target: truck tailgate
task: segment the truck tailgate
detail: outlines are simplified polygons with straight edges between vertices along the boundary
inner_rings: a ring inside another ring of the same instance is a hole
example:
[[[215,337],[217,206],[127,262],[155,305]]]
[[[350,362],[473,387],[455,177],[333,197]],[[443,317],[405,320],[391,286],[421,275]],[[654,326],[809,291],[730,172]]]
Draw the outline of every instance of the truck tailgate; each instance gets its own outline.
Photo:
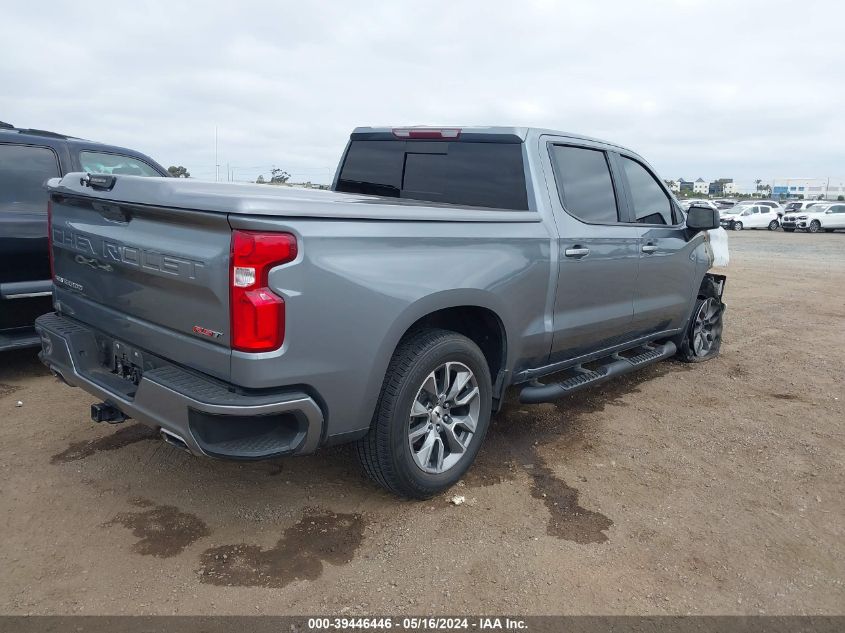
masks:
[[[204,371],[226,378],[229,372],[229,263],[231,231],[225,214],[150,207],[54,193],[51,200],[51,232],[57,303],[65,313],[100,328],[129,343],[147,348],[189,366],[199,364]],[[143,332],[164,329],[177,336],[143,336]],[[155,340],[167,342],[168,348],[157,350]]]

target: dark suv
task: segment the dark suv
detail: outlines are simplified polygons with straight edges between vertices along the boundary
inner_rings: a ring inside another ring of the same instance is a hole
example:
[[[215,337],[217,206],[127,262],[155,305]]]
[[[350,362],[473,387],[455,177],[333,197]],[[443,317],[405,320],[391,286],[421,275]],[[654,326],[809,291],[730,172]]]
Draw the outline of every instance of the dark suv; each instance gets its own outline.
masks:
[[[0,121],[0,350],[40,345],[32,327],[37,316],[51,310],[51,279],[47,245],[47,207],[48,195],[44,185],[47,179],[75,171],[160,177],[168,176],[167,170],[144,154],[125,148],[107,145],[46,131],[16,128]]]

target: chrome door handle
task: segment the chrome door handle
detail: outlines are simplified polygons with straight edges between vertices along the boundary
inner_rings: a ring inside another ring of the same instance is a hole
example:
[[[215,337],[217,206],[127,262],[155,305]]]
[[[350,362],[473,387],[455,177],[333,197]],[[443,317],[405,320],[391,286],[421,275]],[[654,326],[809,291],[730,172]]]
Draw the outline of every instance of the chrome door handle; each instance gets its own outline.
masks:
[[[641,249],[643,253],[653,253],[657,251],[658,247],[655,245],[650,244],[648,245],[644,245]]]
[[[564,253],[566,257],[578,258],[582,258],[590,253],[590,249],[582,247],[575,247],[571,248],[565,249]]]

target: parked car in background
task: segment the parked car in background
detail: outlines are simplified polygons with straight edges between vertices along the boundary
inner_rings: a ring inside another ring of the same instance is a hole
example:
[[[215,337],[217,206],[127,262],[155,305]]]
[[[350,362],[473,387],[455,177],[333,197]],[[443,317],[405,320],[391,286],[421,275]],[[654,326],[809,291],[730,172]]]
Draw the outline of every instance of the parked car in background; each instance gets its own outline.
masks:
[[[683,210],[686,211],[693,205],[701,207],[706,207],[718,211],[721,209],[714,202],[708,199],[684,199],[681,203]]]
[[[750,205],[737,205],[731,209],[722,212],[720,220],[723,228],[732,230],[755,229],[761,229],[776,230],[780,225],[780,221],[776,212],[772,207],[761,204],[752,204]]]
[[[734,213],[738,214],[740,212],[740,208],[758,205],[769,207],[774,210],[779,218],[783,216],[783,207],[778,202],[771,200],[761,200],[752,199],[748,200],[743,200],[738,202],[730,209],[730,213]]]
[[[783,219],[784,231],[791,232],[802,230],[813,233],[821,231],[832,232],[838,229],[845,229],[845,203],[815,202],[806,206],[804,211],[794,212],[785,215]]]
[[[766,206],[774,210],[778,217],[779,218],[783,216],[784,212],[784,208],[779,202],[771,200],[760,200],[758,201],[754,201],[754,203],[759,205]]]
[[[508,127],[452,128],[356,128],[344,153],[331,192],[208,182],[74,174],[50,180],[56,312],[38,318],[43,362],[70,384],[85,389],[103,401],[91,409],[94,420],[120,422],[131,416],[159,431],[164,440],[198,455],[247,460],[313,452],[318,446],[354,442],[364,470],[377,484],[406,497],[427,498],[456,483],[470,466],[510,385],[518,385],[523,404],[549,402],[676,354],[686,362],[704,362],[720,353],[725,277],[707,271],[728,252],[726,241],[712,241],[709,231],[718,228],[718,212],[695,206],[685,215],[645,159],[617,145],[555,131]],[[104,210],[126,221],[114,223]]]
[[[0,121],[0,350],[39,345],[39,339],[32,328],[35,318],[51,309],[51,280],[47,241],[48,212],[47,207],[48,195],[44,185],[48,179],[76,171],[163,177],[169,175],[164,168],[147,156],[130,149],[98,143],[41,130],[21,129]]]
[[[807,219],[806,213],[815,208],[829,204],[825,201],[820,201],[806,200],[804,201],[795,201],[787,203],[786,207],[786,211],[781,221],[782,228],[786,232],[793,232],[799,228],[799,222]]]
[[[731,199],[716,199],[712,201],[721,209],[727,209],[732,207],[736,205],[738,201]]]
[[[784,213],[798,213],[806,210],[814,205],[825,204],[827,203],[825,201],[813,200],[803,200],[799,201],[792,201],[785,204],[784,209]]]

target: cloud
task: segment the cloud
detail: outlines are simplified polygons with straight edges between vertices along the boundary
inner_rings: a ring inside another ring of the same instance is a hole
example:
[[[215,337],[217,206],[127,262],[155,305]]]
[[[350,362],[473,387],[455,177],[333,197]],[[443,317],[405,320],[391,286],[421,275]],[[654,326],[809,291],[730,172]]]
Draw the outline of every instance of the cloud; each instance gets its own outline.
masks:
[[[775,176],[845,176],[845,117],[840,116],[845,90],[837,61],[845,59],[845,42],[837,29],[845,17],[845,4],[805,1],[799,11],[813,28],[800,27],[793,2],[686,1],[561,3],[553,2],[429,2],[423,3],[347,2],[222,2],[211,0],[202,3],[142,2],[89,11],[72,2],[50,4],[48,20],[40,3],[4,3],[4,36],[0,44],[0,119],[22,126],[43,128],[140,149],[166,165],[183,164],[197,177],[215,177],[214,136],[217,127],[221,175],[229,164],[238,179],[252,179],[278,165],[298,179],[328,182],[351,129],[357,125],[462,124],[532,125],[581,133],[626,145],[644,155],[666,177],[733,177],[742,183]]]

